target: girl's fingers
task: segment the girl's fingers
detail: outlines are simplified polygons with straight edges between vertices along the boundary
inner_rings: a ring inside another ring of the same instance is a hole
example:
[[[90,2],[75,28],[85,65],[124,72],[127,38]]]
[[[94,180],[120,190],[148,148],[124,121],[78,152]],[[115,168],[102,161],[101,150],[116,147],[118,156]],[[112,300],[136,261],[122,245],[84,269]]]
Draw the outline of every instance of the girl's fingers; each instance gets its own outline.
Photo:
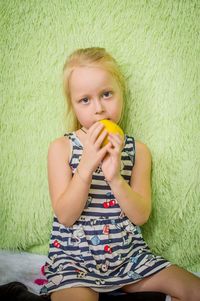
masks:
[[[123,145],[123,143],[121,137],[122,136],[117,135],[119,134],[115,135],[109,134],[109,137],[108,137],[112,144],[113,144],[114,148],[121,150]]]
[[[105,157],[103,156],[105,156],[108,151],[109,153],[109,151],[112,146],[111,142],[107,142],[109,143],[107,144],[101,148],[99,152],[101,156]]]
[[[99,125],[99,123],[97,122],[95,123],[88,129],[87,133],[90,137],[91,135],[94,131]]]
[[[113,136],[116,137],[116,142],[117,140],[119,144],[122,145],[123,145],[124,141],[122,138],[123,137],[119,134],[117,134]]]
[[[104,127],[105,126],[101,123],[98,122],[94,124],[91,128],[90,134],[88,131],[92,144],[93,142],[94,144],[97,139],[101,131]]]
[[[103,131],[98,137],[95,143],[95,144],[97,147],[98,148],[102,147],[101,146],[101,145],[106,137],[108,133],[106,130],[103,130]]]

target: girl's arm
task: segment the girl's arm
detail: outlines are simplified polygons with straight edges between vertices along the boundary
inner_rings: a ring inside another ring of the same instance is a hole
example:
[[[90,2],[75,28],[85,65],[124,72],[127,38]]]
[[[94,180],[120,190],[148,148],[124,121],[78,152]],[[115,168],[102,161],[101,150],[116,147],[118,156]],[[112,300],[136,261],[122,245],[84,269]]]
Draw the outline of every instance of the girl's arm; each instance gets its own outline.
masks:
[[[100,147],[102,142],[107,134],[106,130],[99,134],[104,126],[100,123],[95,123],[88,131],[87,139],[85,141],[84,147],[81,159],[77,169],[73,176],[69,165],[69,161],[71,150],[70,151],[71,145],[69,139],[64,137],[58,138],[50,144],[48,152],[48,178],[50,195],[54,212],[60,223],[70,227],[80,216],[85,206],[92,179],[92,174],[99,165],[106,153],[109,145],[102,148]]]
[[[68,162],[69,162],[70,150],[70,143],[68,138],[63,137],[57,139],[50,144],[48,152],[48,175],[49,191],[51,199],[53,210],[58,219],[60,223],[66,226],[71,226],[74,222],[80,215],[83,210],[88,197],[88,193],[91,181],[91,175],[84,172],[83,175],[80,167],[79,170],[80,176],[76,171],[72,178],[72,172]],[[83,178],[82,180],[81,175]]]
[[[109,183],[112,190],[122,210],[126,215],[133,223],[137,225],[141,225],[148,221],[151,211],[151,155],[149,150],[146,145],[140,142],[136,142],[136,150],[135,163],[132,172],[131,181],[130,185],[126,182],[122,176],[118,176],[114,178]]]

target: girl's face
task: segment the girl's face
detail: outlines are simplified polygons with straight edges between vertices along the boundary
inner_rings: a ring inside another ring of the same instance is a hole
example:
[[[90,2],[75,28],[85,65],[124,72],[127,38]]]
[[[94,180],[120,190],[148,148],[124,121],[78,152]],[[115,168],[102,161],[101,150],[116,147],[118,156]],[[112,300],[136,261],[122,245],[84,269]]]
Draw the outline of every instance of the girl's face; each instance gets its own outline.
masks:
[[[69,86],[72,105],[75,114],[77,118],[81,125],[87,129],[94,123],[102,119],[109,119],[117,123],[119,122],[122,113],[123,97],[119,85],[114,77],[106,70],[97,66],[85,66],[83,67],[77,67],[72,73],[69,82]]]

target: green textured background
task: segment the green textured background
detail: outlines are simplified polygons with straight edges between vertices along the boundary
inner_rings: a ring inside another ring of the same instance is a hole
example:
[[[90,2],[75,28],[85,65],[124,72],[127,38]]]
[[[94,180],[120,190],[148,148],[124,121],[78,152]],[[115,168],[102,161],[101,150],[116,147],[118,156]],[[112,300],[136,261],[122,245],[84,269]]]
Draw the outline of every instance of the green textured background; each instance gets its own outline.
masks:
[[[34,1],[0,0],[1,47],[1,123],[0,128],[1,142],[0,166],[1,170],[0,223],[0,249],[23,250],[40,253],[47,253],[52,220],[52,211],[48,192],[47,173],[47,153],[49,142],[65,133],[67,125],[63,118],[65,107],[62,91],[62,68],[67,55],[76,48],[94,46],[102,46],[112,53],[122,66],[130,86],[129,98],[126,107],[126,115],[124,126],[126,132],[149,146],[153,159],[152,183],[153,187],[153,211],[149,222],[142,228],[145,238],[154,252],[162,255],[173,262],[194,271],[200,271],[200,94],[199,72],[200,52],[199,36],[200,28],[200,4],[199,0],[189,1],[174,0],[164,1],[114,0]]]

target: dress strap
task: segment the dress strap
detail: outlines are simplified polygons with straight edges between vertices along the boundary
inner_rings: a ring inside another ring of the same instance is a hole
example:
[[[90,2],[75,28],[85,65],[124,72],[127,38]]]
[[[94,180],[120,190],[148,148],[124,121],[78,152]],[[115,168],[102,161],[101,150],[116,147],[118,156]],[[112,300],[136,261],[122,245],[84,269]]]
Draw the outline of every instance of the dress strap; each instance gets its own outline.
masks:
[[[124,152],[126,152],[128,156],[129,156],[131,160],[133,165],[135,164],[135,141],[134,137],[126,135],[125,138],[125,143]]]
[[[68,137],[70,143],[71,149],[71,153],[69,159],[69,165],[71,166],[72,170],[73,171],[74,171],[78,164],[80,160],[80,156],[81,158],[83,148],[78,138],[74,132],[69,132],[71,133],[66,133],[65,132],[64,137]]]
[[[76,132],[72,132],[68,133],[65,133],[64,136],[69,138],[72,143],[73,147],[78,148],[80,148],[78,149],[82,148],[82,146],[80,142],[75,133]]]

